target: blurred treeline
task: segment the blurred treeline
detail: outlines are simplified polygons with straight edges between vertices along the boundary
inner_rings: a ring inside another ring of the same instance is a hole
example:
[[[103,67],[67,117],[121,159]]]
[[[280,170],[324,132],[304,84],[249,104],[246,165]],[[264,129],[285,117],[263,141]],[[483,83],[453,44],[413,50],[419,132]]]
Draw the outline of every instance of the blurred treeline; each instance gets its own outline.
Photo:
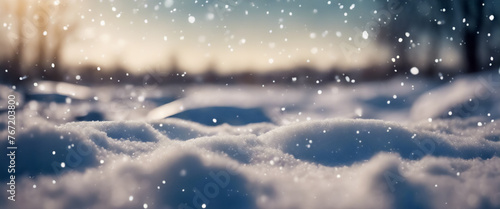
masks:
[[[490,69],[497,69],[500,65],[500,2],[493,0],[377,0],[380,4],[380,8],[373,8],[379,14],[374,16],[373,21],[363,28],[375,37],[376,43],[390,47],[392,60],[390,57],[385,64],[377,64],[361,69],[332,69],[320,71],[306,66],[298,66],[293,69],[278,69],[264,73],[255,73],[251,68],[245,73],[229,75],[219,75],[217,70],[210,66],[203,74],[187,75],[177,65],[176,57],[166,57],[165,61],[171,64],[167,69],[151,69],[143,74],[130,74],[126,72],[125,67],[117,65],[111,69],[96,71],[97,66],[73,66],[63,63],[63,48],[68,42],[77,41],[77,36],[74,34],[79,25],[73,6],[77,2],[73,0],[59,0],[57,4],[52,1],[18,0],[15,1],[0,1],[0,17],[6,21],[0,34],[0,56],[1,82],[15,84],[30,83],[37,80],[65,81],[90,84],[95,83],[173,84],[180,83],[252,83],[256,84],[297,82],[299,83],[352,82],[351,78],[361,81],[386,79],[392,76],[408,74],[411,67],[418,67],[424,76],[450,75],[461,73],[473,73]],[[453,60],[452,64],[442,62],[444,58]],[[82,80],[76,80],[74,75],[79,75]],[[384,11],[394,11],[385,14]]]

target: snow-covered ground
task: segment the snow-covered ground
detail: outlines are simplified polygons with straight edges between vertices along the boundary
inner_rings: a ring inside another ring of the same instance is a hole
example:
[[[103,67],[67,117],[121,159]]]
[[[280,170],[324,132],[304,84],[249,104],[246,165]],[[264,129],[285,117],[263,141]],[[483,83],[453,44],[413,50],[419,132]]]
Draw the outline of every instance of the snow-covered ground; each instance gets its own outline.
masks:
[[[86,87],[60,83],[38,82],[26,96],[16,93],[19,104],[17,109],[16,202],[0,198],[0,208],[237,208],[500,208],[500,129],[497,121],[500,115],[500,71],[491,71],[478,75],[456,77],[447,81],[402,77],[380,83],[336,84],[301,85],[299,77],[296,85],[266,85],[262,86],[226,85],[198,85],[159,87],[131,86]],[[0,117],[0,132],[3,154],[0,165],[7,167],[9,162],[5,155],[7,144],[7,97],[11,92],[8,86],[0,86]],[[2,181],[1,188],[7,196],[9,174],[4,170],[0,175]]]

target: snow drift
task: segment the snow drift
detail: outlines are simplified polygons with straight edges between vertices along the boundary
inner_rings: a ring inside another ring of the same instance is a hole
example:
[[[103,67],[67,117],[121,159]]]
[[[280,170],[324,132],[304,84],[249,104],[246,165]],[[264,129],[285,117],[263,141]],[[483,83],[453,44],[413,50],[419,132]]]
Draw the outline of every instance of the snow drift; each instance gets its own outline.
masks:
[[[34,123],[25,127],[18,140],[18,146],[26,149],[20,150],[18,164],[18,200],[14,203],[1,200],[4,208],[139,208],[146,205],[150,208],[322,208],[326,205],[337,208],[399,208],[403,207],[424,208],[496,208],[500,206],[500,145],[498,141],[487,140],[493,136],[500,136],[500,131],[494,122],[474,129],[474,134],[441,133],[428,126],[405,127],[398,124],[378,120],[342,119],[305,122],[280,127],[270,124],[256,124],[235,127],[227,125],[211,127],[176,119],[167,119],[151,123],[133,122],[86,122],[70,123],[58,126],[44,123]],[[461,123],[457,122],[450,130],[459,131]],[[2,181],[7,181],[8,176],[2,175]],[[8,190],[4,183],[1,188]]]
[[[500,83],[496,74],[486,74],[479,77],[457,78],[451,85],[422,80],[394,79],[383,84],[377,83],[348,86],[325,85],[302,89],[279,86],[267,88],[245,86],[229,87],[205,86],[188,86],[179,95],[170,89],[143,89],[127,86],[114,94],[106,87],[85,90],[88,99],[80,99],[61,93],[58,97],[28,96],[19,101],[17,132],[16,203],[0,197],[0,208],[48,208],[52,209],[81,208],[176,208],[192,209],[199,208],[381,208],[500,208],[500,131],[497,120],[500,113],[498,102]],[[0,121],[0,145],[7,147],[7,123]],[[1,189],[6,192],[8,177],[6,172],[0,172]],[[147,120],[153,114],[173,116],[165,119]],[[2,98],[10,93],[8,87],[0,87]],[[7,158],[1,157],[0,164],[8,165]],[[0,114],[5,116],[5,107],[0,105]]]

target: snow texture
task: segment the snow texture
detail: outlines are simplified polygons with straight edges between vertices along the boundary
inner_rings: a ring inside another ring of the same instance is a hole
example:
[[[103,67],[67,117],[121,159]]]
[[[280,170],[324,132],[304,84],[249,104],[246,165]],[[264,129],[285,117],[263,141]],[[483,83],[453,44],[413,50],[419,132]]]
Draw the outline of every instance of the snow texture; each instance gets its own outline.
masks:
[[[500,112],[499,97],[500,81],[497,74],[490,73],[475,77],[457,78],[448,85],[429,81],[397,79],[383,83],[371,83],[352,86],[325,85],[307,89],[279,87],[263,88],[245,86],[221,87],[186,87],[182,97],[163,89],[152,91],[130,87],[113,94],[105,87],[93,88],[90,98],[79,99],[59,94],[60,101],[45,101],[33,96],[19,101],[17,147],[16,186],[17,190],[16,203],[0,198],[0,208],[132,208],[229,208],[475,208],[500,208],[500,129],[497,122]],[[173,102],[166,114],[173,117],[148,121],[148,113]],[[7,147],[6,124],[0,122],[1,147]],[[8,177],[6,172],[0,172],[1,189],[6,192]],[[1,87],[2,99],[8,92],[8,87]],[[0,158],[0,164],[8,165],[7,158]],[[124,101],[130,101],[127,107],[119,106]],[[1,114],[5,117],[5,107],[1,107]],[[120,111],[129,108],[135,111]],[[319,89],[324,93],[316,94]]]

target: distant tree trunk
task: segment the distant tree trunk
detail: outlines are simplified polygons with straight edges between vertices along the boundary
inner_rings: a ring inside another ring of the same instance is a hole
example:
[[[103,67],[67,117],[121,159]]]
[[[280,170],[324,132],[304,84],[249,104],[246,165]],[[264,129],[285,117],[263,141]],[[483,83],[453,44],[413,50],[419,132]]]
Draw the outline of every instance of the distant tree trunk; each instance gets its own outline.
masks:
[[[436,42],[432,43],[433,45],[429,50],[428,55],[427,55],[429,60],[427,61],[427,65],[426,69],[423,74],[428,77],[436,76],[439,68],[438,65],[439,64],[435,62],[435,59],[439,57],[439,51],[441,46],[439,43],[439,41],[434,41]]]
[[[470,22],[469,27],[465,29],[464,39],[465,45],[466,73],[475,73],[481,71],[481,65],[479,53],[480,53],[480,31],[482,27],[484,15],[483,7],[484,3],[484,0],[478,0],[470,1],[468,0],[464,2],[463,10],[464,8],[464,17]]]
[[[479,67],[480,69],[477,59],[477,52],[476,47],[477,43],[476,34],[470,31],[469,31],[465,33],[464,42],[465,40],[465,48],[466,68],[466,72],[471,73],[479,72]]]
[[[46,63],[45,57],[46,53],[47,38],[43,35],[43,30],[39,30],[38,33],[39,33],[38,42],[37,55],[37,59],[36,64],[35,62],[36,67],[34,71],[32,71],[32,77],[36,77],[40,76],[41,77],[36,79],[43,79],[46,75],[45,71]]]
[[[53,67],[51,66],[46,70],[47,78],[51,80],[55,80],[59,81],[63,80],[63,76],[61,70],[61,60],[60,58],[62,54],[62,50],[63,40],[62,40],[58,42],[57,42],[54,48],[52,60],[52,62],[54,65]],[[58,36],[62,38],[65,36]]]
[[[48,75],[47,74],[47,61],[46,56],[47,52],[48,40],[47,36],[52,34],[48,34],[48,28],[50,17],[45,13],[46,7],[46,2],[43,1],[38,3],[35,14],[35,21],[37,21],[37,41],[38,39],[37,54],[36,67],[34,71],[32,71],[33,77],[40,77],[36,79],[47,79]]]
[[[23,72],[22,65],[22,58],[24,42],[22,41],[22,37],[18,37],[18,41],[13,58],[9,64],[8,75],[8,83],[14,84],[18,84],[20,81],[20,77],[22,77],[22,70]]]
[[[24,0],[19,0],[17,3],[16,18],[18,22],[17,31],[17,41],[13,58],[10,63],[8,71],[9,71],[8,76],[8,83],[15,84],[20,84],[20,77],[22,76],[23,66],[24,40],[23,31],[23,27],[25,15],[25,8],[26,4],[25,4]]]
[[[69,6],[67,1],[56,8],[51,9],[49,3],[42,1],[37,9],[39,9],[38,14],[43,16],[38,17],[40,22],[38,29],[39,34],[38,39],[37,68],[37,73],[41,75],[41,79],[48,80],[60,81],[64,79],[64,76],[62,72],[62,51],[67,39],[71,33],[73,33],[78,25],[79,24],[67,16],[71,15],[67,9]],[[42,34],[46,31],[46,35]]]
[[[73,27],[67,31],[62,30],[64,29],[59,28],[55,30],[53,35],[55,35],[56,39],[58,39],[59,40],[55,42],[49,61],[46,61],[48,65],[51,61],[54,65],[54,66],[47,67],[46,72],[45,70],[46,78],[46,79],[59,81],[63,80],[63,76],[61,68],[62,66],[62,62],[61,61],[63,45],[66,43],[67,34],[65,34],[65,32],[69,33],[73,31]],[[59,25],[63,25],[61,24],[56,24]]]

